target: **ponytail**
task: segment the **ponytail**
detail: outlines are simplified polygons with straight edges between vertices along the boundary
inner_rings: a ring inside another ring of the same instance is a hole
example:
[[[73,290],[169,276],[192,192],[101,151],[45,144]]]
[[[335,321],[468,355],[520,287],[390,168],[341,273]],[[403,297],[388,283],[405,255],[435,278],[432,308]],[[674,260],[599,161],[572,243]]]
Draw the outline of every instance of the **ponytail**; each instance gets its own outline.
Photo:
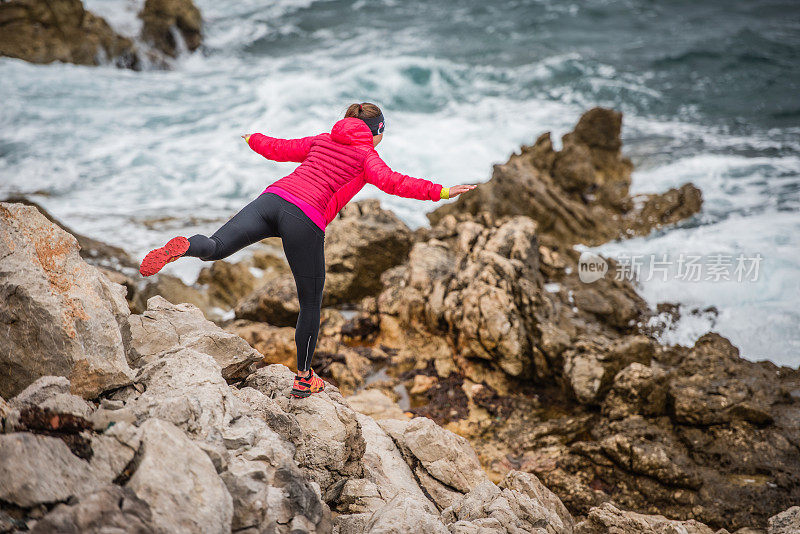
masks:
[[[377,105],[366,102],[361,103],[355,103],[350,105],[347,109],[344,116],[345,118],[352,117],[362,119],[375,118],[382,115],[381,109]]]

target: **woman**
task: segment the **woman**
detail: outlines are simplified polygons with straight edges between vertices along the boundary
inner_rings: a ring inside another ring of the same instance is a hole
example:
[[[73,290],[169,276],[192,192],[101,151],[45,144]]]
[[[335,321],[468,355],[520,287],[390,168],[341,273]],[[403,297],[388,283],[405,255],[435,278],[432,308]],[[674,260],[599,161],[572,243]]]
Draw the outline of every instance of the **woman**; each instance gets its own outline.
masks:
[[[349,105],[344,118],[336,123],[330,132],[298,139],[278,139],[258,133],[242,136],[252,149],[269,160],[301,162],[292,173],[274,182],[211,236],[174,237],[164,246],[149,252],[142,261],[140,273],[147,277],[158,272],[167,264],[182,256],[196,257],[206,261],[222,259],[247,246],[268,237],[279,236],[296,283],[300,307],[295,336],[297,351],[297,370],[292,389],[292,396],[305,397],[324,389],[324,384],[310,366],[320,325],[320,312],[325,277],[324,240],[326,226],[357,192],[368,182],[386,192],[408,198],[435,201],[454,197],[475,187],[471,185],[459,185],[447,188],[427,180],[414,178],[391,170],[379,157],[375,148],[382,140],[385,123],[380,107],[370,103]]]

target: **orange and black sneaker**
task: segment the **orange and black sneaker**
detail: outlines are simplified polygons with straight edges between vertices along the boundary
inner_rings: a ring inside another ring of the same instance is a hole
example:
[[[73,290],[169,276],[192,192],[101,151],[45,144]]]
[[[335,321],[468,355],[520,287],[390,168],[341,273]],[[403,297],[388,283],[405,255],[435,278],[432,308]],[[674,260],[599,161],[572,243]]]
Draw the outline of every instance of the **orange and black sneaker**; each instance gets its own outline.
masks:
[[[150,251],[144,258],[141,263],[139,271],[143,276],[150,276],[157,273],[168,263],[174,261],[186,253],[189,247],[189,242],[187,238],[180,236],[172,239],[164,246]]]
[[[310,369],[310,374],[306,377],[301,377],[299,374],[295,376],[291,393],[292,396],[302,398],[307,397],[314,393],[317,393],[324,390],[324,381],[315,373],[313,369]]]

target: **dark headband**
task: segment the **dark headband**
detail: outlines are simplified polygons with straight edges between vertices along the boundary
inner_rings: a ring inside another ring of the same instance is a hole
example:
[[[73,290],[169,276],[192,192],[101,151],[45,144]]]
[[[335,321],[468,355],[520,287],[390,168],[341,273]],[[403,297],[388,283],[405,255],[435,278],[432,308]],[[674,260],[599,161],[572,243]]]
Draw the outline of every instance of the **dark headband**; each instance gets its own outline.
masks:
[[[369,128],[373,136],[383,133],[385,125],[382,113],[376,117],[370,118],[362,118],[361,120],[365,122]]]

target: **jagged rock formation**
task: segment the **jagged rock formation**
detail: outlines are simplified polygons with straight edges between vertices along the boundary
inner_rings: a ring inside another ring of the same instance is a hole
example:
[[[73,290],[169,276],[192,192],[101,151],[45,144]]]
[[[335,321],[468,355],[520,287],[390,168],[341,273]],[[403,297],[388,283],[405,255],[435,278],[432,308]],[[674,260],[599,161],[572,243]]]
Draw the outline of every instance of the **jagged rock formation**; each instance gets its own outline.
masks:
[[[639,200],[628,196],[632,163],[621,155],[621,135],[622,113],[595,107],[582,116],[574,131],[564,135],[562,151],[554,151],[549,133],[542,134],[532,146],[523,146],[520,154],[513,154],[507,163],[495,166],[491,180],[453,202],[443,206],[428,214],[431,224],[435,225],[448,215],[460,217],[488,212],[497,217],[508,215],[526,215],[539,223],[539,237],[549,243],[551,238],[563,246],[578,243],[596,245],[616,238],[648,234],[652,229],[680,221],[699,211],[701,204],[701,192],[691,184],[657,195],[646,195]]]
[[[18,58],[35,63],[48,63],[59,61],[87,65],[97,65],[106,60],[113,60],[118,67],[137,69],[140,62],[135,46],[131,39],[116,34],[104,19],[85,10],[81,0],[12,0],[0,4],[0,55]]]
[[[187,50],[193,53],[202,43],[202,19],[200,11],[191,0],[147,0],[139,16],[143,23],[141,34],[143,40],[170,57],[177,57],[181,44],[176,38],[176,34],[180,35]]]

